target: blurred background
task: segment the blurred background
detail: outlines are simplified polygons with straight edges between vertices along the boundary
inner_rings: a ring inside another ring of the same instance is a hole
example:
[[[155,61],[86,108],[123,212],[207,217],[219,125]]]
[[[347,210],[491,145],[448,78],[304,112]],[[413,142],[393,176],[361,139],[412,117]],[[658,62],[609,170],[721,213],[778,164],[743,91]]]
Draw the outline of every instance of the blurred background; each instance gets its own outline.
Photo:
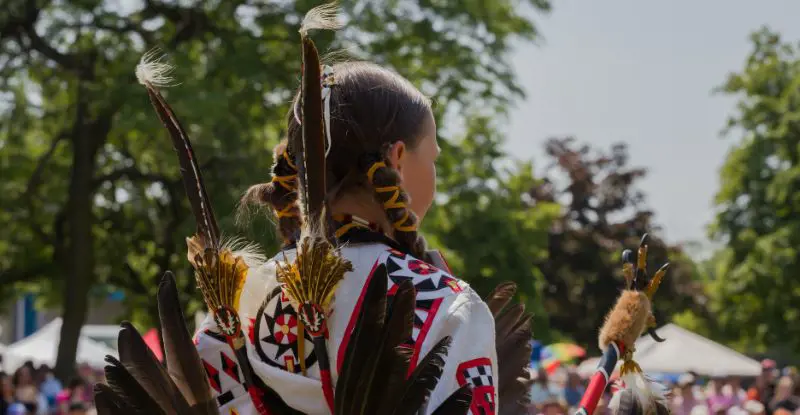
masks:
[[[712,412],[746,409],[746,402],[761,402],[763,411],[781,410],[775,391],[792,379],[789,397],[795,396],[796,372],[791,367],[800,361],[800,197],[793,194],[800,186],[800,3],[787,0],[764,2],[724,0],[662,2],[546,0],[341,0],[345,29],[314,35],[329,61],[366,59],[393,68],[434,99],[442,149],[437,203],[422,227],[431,245],[442,250],[456,273],[484,295],[500,281],[514,280],[534,319],[532,368],[547,380],[535,411],[556,411],[575,404],[567,390],[582,361],[598,355],[595,332],[622,286],[620,252],[650,232],[651,268],[669,260],[672,265],[654,303],[657,321],[731,358],[704,365],[677,364],[688,349],[652,352],[669,358],[658,367],[668,381],[687,388]],[[155,291],[164,271],[175,271],[184,294],[186,316],[203,311],[185,255],[184,238],[194,230],[170,142],[132,72],[142,53],[158,46],[175,66],[176,85],[164,92],[190,133],[224,231],[257,241],[271,254],[278,246],[271,218],[258,214],[242,225],[234,220],[239,198],[250,185],[269,180],[272,147],[283,137],[288,104],[299,81],[300,63],[298,25],[304,13],[320,2],[299,0],[3,0],[0,10],[0,350],[3,364],[3,396],[23,390],[50,400],[39,405],[64,411],[99,375],[103,355],[115,351],[116,324],[130,319],[159,351]],[[739,400],[705,405],[724,390]],[[739,394],[755,384],[760,395]]]

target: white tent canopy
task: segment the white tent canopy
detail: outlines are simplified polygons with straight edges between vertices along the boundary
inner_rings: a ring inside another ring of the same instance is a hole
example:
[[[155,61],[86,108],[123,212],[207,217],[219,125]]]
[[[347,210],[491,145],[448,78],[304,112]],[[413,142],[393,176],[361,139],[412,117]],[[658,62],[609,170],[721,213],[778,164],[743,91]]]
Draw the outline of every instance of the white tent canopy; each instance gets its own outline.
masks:
[[[56,318],[31,335],[17,342],[7,346],[3,354],[3,364],[5,372],[13,372],[27,361],[33,361],[35,365],[47,364],[53,367],[56,360],[62,322],[61,318]],[[92,340],[82,333],[79,339],[76,357],[77,364],[85,363],[95,368],[103,368],[105,364],[104,359],[106,355],[117,356],[117,352],[101,343]]]
[[[661,337],[667,340],[662,343],[655,342],[650,336],[644,336],[637,341],[635,358],[643,370],[662,373],[684,373],[692,371],[705,376],[758,376],[761,372],[761,366],[759,362],[729,348],[690,331],[673,324],[668,324],[656,330]]]
[[[646,335],[637,340],[634,358],[640,365],[644,371],[653,373],[676,374],[691,372],[706,376],[758,376],[761,372],[761,366],[759,362],[724,346],[674,324],[668,324],[656,330],[659,336],[667,340],[662,343],[655,342],[651,337]],[[578,372],[585,376],[591,375],[599,362],[599,358],[586,360],[578,368]]]

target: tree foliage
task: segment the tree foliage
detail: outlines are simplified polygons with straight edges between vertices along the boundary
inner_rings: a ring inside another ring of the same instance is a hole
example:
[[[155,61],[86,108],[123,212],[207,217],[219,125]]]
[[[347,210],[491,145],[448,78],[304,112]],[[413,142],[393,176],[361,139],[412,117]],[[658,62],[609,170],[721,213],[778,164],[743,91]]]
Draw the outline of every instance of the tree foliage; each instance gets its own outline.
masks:
[[[168,91],[168,98],[191,133],[219,216],[225,231],[235,232],[230,214],[245,187],[268,178],[271,146],[281,137],[286,104],[297,85],[300,66],[297,27],[302,15],[317,1],[278,1],[218,0],[187,2],[152,0],[124,3],[96,0],[10,0],[0,13],[0,178],[1,218],[4,231],[0,237],[0,287],[6,290],[36,281],[35,288],[62,303],[64,314],[57,372],[63,378],[71,371],[80,327],[86,316],[89,291],[106,286],[125,290],[128,310],[142,322],[155,315],[152,301],[158,276],[167,269],[178,269],[182,288],[191,292],[193,285],[185,267],[183,236],[193,231],[172,151],[142,89],[134,82],[133,69],[142,52],[160,46],[178,68],[174,76],[180,84]],[[398,0],[383,2],[356,0],[343,2],[344,17],[353,23],[338,34],[319,34],[320,45],[390,65],[436,98],[439,117],[454,106],[488,115],[502,113],[509,102],[521,96],[507,60],[512,39],[532,40],[537,33],[512,0],[447,2]],[[274,246],[274,236],[263,221],[248,234],[268,246]],[[543,12],[549,8],[547,0],[529,0],[528,4]],[[452,171],[465,159],[451,159]]]
[[[737,108],[730,118],[727,132],[737,138],[720,171],[721,187],[715,199],[717,213],[710,234],[725,246],[715,255],[711,272],[711,308],[717,318],[713,329],[721,336],[738,341],[742,348],[751,350],[762,349],[766,345],[786,344],[795,350],[800,346],[800,327],[796,322],[800,315],[800,306],[797,301],[800,291],[800,264],[798,250],[800,239],[800,44],[784,42],[778,34],[765,28],[752,35],[753,49],[741,71],[730,75],[720,91],[740,98]]]
[[[447,247],[447,258],[456,275],[465,279],[481,294],[487,294],[498,284],[504,281],[514,281],[518,285],[522,300],[534,314],[535,336],[540,337],[548,333],[546,312],[541,306],[541,294],[544,280],[538,264],[546,260],[549,228],[561,209],[556,203],[543,203],[532,206],[527,195],[528,189],[539,184],[540,180],[534,178],[531,163],[512,162],[500,151],[501,137],[488,119],[481,117],[469,118],[465,135],[453,144],[444,143],[442,152],[445,156],[437,163],[440,179],[439,202],[425,220],[425,228],[432,237],[433,247]]]
[[[654,300],[655,316],[662,325],[677,311],[696,309],[702,295],[702,289],[696,280],[696,272],[693,263],[684,255],[680,246],[670,245],[658,237],[659,227],[653,220],[653,212],[646,207],[644,193],[635,185],[646,173],[645,169],[631,166],[626,144],[616,144],[606,151],[578,144],[572,139],[557,138],[547,141],[546,152],[550,163],[546,180],[531,189],[529,193],[534,205],[557,202],[565,206],[549,231],[546,259],[538,263],[544,278],[544,285],[541,291],[543,307],[547,314],[550,326],[558,331],[553,335],[563,335],[585,345],[595,345],[597,331],[623,286],[621,270],[621,253],[625,248],[635,249],[644,233],[651,234],[648,253],[650,273],[669,260],[671,266]]]

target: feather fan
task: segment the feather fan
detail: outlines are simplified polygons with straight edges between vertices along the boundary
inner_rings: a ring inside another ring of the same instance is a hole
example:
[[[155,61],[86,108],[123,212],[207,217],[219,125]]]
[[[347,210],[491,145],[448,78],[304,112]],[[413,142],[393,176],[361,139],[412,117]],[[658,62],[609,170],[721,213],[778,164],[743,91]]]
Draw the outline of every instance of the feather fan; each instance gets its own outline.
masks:
[[[409,376],[407,372],[410,354],[401,344],[410,336],[414,315],[415,291],[411,282],[405,281],[398,287],[389,311],[387,312],[386,290],[388,277],[385,265],[380,265],[373,273],[368,283],[360,313],[344,358],[342,369],[336,386],[334,414],[339,415],[379,414],[400,415],[413,415],[421,410],[441,376],[450,340],[447,336],[434,346]],[[469,408],[472,395],[470,388],[461,388],[448,398],[436,412],[441,415],[465,414]]]
[[[163,279],[159,289],[159,312],[162,323],[162,330],[167,327],[171,330],[183,330],[184,336],[176,332],[164,337],[168,355],[168,370],[160,364],[135,328],[128,323],[123,323],[118,338],[120,361],[109,356],[105,359],[108,363],[105,369],[107,384],[100,384],[95,386],[95,397],[99,414],[174,414],[185,415],[218,414],[216,404],[211,395],[207,379],[196,350],[186,330],[184,320],[177,301],[174,279],[168,272]],[[176,354],[182,355],[179,359]]]
[[[495,319],[496,341],[496,349],[498,358],[499,384],[498,390],[500,414],[505,415],[526,414],[529,401],[528,391],[532,381],[528,368],[530,360],[532,331],[530,324],[531,315],[525,312],[524,304],[516,304],[508,306],[516,292],[516,284],[509,282],[499,284],[490,295],[484,298]]]

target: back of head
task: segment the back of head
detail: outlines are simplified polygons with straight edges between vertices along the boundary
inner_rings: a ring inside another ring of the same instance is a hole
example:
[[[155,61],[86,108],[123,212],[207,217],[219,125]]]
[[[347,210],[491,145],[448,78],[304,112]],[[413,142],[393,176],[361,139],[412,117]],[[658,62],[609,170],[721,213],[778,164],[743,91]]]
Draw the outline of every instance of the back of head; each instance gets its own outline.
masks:
[[[388,151],[394,143],[401,141],[410,149],[416,148],[428,119],[432,120],[431,102],[406,79],[389,70],[368,62],[347,62],[332,66],[333,80],[328,92],[329,124],[329,146],[326,159],[328,201],[334,201],[346,194],[363,194],[368,198],[373,197],[384,209],[389,223],[394,225],[394,237],[418,257],[424,252],[424,242],[416,231],[416,216],[406,206],[410,197],[399,187],[400,177],[387,161]],[[287,145],[277,150],[272,182],[251,187],[243,201],[270,205],[277,214],[284,239],[290,242],[295,239],[299,225],[299,212],[296,208],[297,192],[295,154],[302,144],[302,128],[300,124],[300,95],[299,92],[288,115]],[[378,190],[397,188],[397,194]]]

